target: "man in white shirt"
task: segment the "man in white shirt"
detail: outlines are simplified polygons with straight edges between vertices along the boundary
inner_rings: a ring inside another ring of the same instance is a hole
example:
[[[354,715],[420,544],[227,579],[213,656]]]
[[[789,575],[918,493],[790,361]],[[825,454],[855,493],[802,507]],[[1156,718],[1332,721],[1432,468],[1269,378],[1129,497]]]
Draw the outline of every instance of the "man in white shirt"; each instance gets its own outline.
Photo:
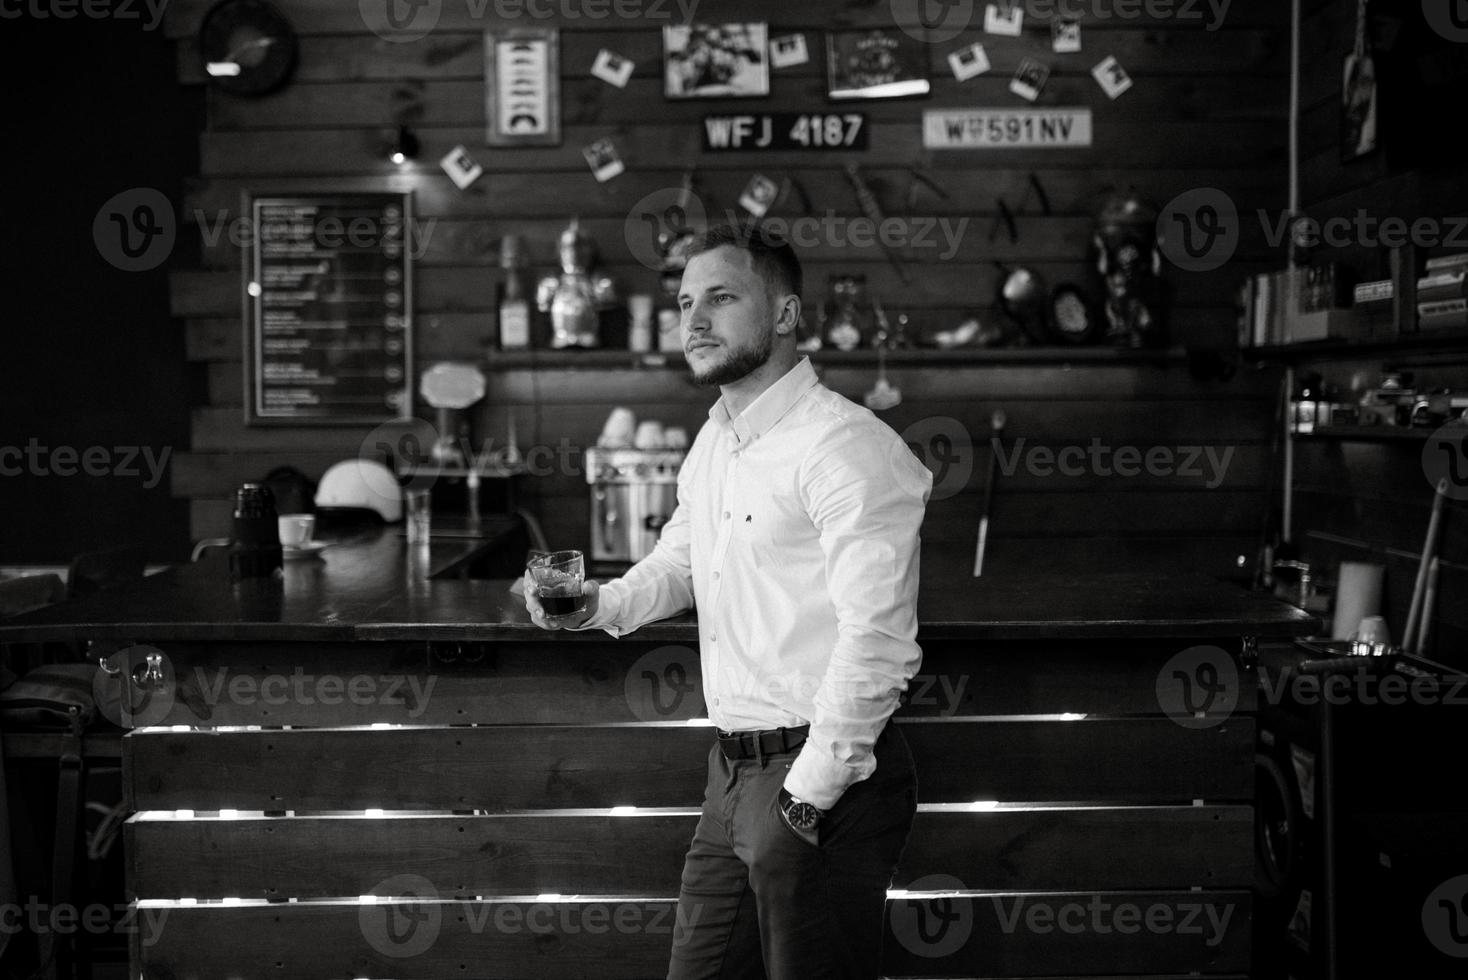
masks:
[[[528,586],[524,595],[533,620],[544,628],[603,629],[615,636],[697,606],[705,699],[718,736],[711,749],[704,809],[685,863],[669,979],[762,977],[778,980],[878,977],[886,893],[916,810],[916,781],[907,744],[889,718],[922,659],[915,640],[920,526],[932,478],[891,428],[866,409],[825,388],[796,348],[802,282],[800,265],[789,245],[763,235],[716,228],[692,246],[680,289],[682,335],[694,381],[722,389],[679,472],[678,503],[652,554],[603,588],[588,580],[584,612],[548,619]]]

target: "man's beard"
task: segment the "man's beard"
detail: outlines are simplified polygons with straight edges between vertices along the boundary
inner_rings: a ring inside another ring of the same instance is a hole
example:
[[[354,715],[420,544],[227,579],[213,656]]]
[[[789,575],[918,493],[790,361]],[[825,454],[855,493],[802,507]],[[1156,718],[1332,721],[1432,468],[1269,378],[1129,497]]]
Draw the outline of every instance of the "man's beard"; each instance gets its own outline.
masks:
[[[770,358],[773,348],[773,339],[769,333],[765,333],[751,345],[736,349],[724,348],[726,355],[723,360],[705,369],[704,374],[691,367],[693,381],[700,386],[718,386],[737,382],[765,364]]]

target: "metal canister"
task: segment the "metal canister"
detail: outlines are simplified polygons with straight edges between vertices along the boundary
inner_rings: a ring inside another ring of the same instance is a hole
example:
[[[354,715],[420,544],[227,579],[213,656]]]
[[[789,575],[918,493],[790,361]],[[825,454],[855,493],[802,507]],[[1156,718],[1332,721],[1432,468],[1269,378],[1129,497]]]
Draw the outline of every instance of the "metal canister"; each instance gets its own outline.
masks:
[[[230,571],[233,579],[266,577],[282,573],[283,558],[273,494],[267,486],[255,483],[246,483],[236,491],[233,524],[233,537],[230,548]]]

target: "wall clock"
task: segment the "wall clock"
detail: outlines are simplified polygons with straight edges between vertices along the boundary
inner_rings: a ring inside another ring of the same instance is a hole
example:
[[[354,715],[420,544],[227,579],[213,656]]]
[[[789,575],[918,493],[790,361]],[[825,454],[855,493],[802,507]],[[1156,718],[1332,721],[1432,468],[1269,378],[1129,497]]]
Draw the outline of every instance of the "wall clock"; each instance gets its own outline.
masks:
[[[199,46],[205,69],[211,84],[223,91],[242,96],[260,96],[275,90],[285,83],[293,72],[297,58],[297,40],[293,28],[277,8],[263,0],[220,0],[206,14],[199,32]]]

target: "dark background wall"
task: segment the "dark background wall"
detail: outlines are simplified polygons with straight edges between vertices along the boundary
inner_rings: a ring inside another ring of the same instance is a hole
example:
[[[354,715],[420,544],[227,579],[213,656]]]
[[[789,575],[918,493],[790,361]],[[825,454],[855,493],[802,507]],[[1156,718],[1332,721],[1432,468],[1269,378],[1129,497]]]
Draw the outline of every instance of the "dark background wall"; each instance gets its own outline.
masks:
[[[63,563],[79,552],[132,543],[144,543],[153,562],[188,557],[187,505],[172,495],[169,471],[155,482],[142,450],[157,459],[186,450],[192,369],[184,355],[183,325],[168,312],[168,262],[146,271],[125,271],[109,261],[93,238],[94,219],[113,196],[137,188],[155,188],[171,201],[179,200],[183,175],[194,169],[200,95],[175,83],[173,44],[160,29],[145,30],[146,21],[78,16],[68,19],[8,16],[0,25],[0,89],[7,93],[3,165],[7,198],[0,233],[5,296],[0,346],[0,515],[0,563]]]
[[[596,237],[608,272],[629,292],[654,289],[656,273],[638,262],[627,238],[642,200],[676,188],[691,165],[711,209],[733,208],[751,172],[799,178],[815,214],[854,218],[862,212],[841,165],[858,162],[887,214],[968,220],[968,229],[953,256],[911,253],[912,282],[904,285],[879,249],[823,244],[807,252],[807,306],[823,302],[832,273],[859,271],[890,313],[907,312],[917,330],[956,326],[970,312],[991,318],[1001,265],[1029,264],[1055,283],[1074,281],[1099,294],[1088,251],[1096,213],[1109,194],[1133,188],[1158,206],[1190,188],[1218,187],[1246,213],[1285,204],[1288,43],[1287,4],[1236,2],[1218,31],[1172,18],[1086,16],[1082,54],[1052,54],[1048,21],[1032,17],[1021,39],[984,34],[979,13],[962,35],[925,48],[934,85],[931,98],[831,104],[826,98],[824,36],[833,27],[892,26],[893,5],[825,0],[813,4],[704,2],[697,10],[702,20],[766,20],[773,35],[801,31],[813,56],[809,65],[773,72],[769,99],[669,101],[662,96],[662,20],[508,20],[466,4],[444,3],[430,32],[410,42],[372,32],[355,4],[300,1],[280,4],[300,32],[300,64],[294,80],[278,93],[249,101],[210,91],[198,170],[187,182],[182,211],[211,222],[240,213],[242,194],[367,189],[413,191],[417,218],[437,222],[416,274],[418,365],[457,359],[489,367],[489,394],[474,414],[476,438],[503,438],[513,411],[522,448],[592,445],[611,407],[626,404],[640,416],[696,428],[713,396],[688,385],[676,367],[644,370],[573,352],[533,362],[498,357],[494,347],[499,242],[506,233],[524,236],[537,278],[555,269],[555,240],[574,212]],[[970,482],[930,510],[926,549],[952,574],[971,566],[990,412],[1007,411],[1007,438],[1037,446],[1210,446],[1236,454],[1222,486],[1198,479],[1020,474],[1004,481],[995,498],[994,567],[1169,568],[1230,573],[1256,549],[1266,502],[1274,389],[1268,368],[1223,381],[1194,379],[1185,364],[999,357],[962,364],[918,357],[903,364],[896,378],[905,402],[884,416],[900,431],[953,417],[972,435]],[[172,270],[172,311],[186,320],[188,361],[207,374],[207,390],[191,406],[191,449],[174,467],[174,493],[188,500],[194,538],[227,531],[230,493],[238,483],[287,461],[314,475],[362,448],[365,428],[251,428],[242,422],[239,248],[223,240]],[[553,148],[485,148],[483,30],[526,24],[561,27],[560,68],[563,144]],[[1015,65],[1032,54],[1054,67],[1038,106],[1090,106],[1095,116],[1095,146],[1080,150],[926,151],[920,142],[923,108],[1026,104],[1006,88]],[[844,108],[869,114],[872,146],[859,154],[707,154],[699,147],[704,113]],[[1245,237],[1235,262],[1206,274],[1167,270],[1174,291],[1173,340],[1180,347],[1223,349],[1233,345],[1237,285],[1276,259],[1256,231]],[[524,499],[562,547],[588,542],[588,488],[578,467],[528,481]],[[170,6],[166,30],[178,42],[178,80],[189,89],[204,85],[194,36],[208,3],[182,0]],[[827,363],[832,386],[858,399],[876,376],[871,354]],[[947,67],[947,54],[977,40],[985,43],[996,68],[987,76],[958,84]],[[439,170],[438,159],[461,142],[485,165],[486,175],[462,192]],[[610,136],[628,171],[604,185],[592,179],[580,147]],[[1105,53],[1114,53],[1137,80],[1133,90],[1110,102],[1089,74]],[[418,163],[400,169],[383,159],[384,138],[400,123],[413,127],[422,144]],[[603,46],[634,60],[637,69],[626,89],[614,88],[589,73]],[[925,193],[908,205],[909,167],[927,165],[949,199]],[[1014,241],[1000,223],[1000,198],[1019,213]],[[1028,192],[1032,172],[1049,195],[1049,215]],[[798,218],[799,205],[787,200],[771,213]]]

